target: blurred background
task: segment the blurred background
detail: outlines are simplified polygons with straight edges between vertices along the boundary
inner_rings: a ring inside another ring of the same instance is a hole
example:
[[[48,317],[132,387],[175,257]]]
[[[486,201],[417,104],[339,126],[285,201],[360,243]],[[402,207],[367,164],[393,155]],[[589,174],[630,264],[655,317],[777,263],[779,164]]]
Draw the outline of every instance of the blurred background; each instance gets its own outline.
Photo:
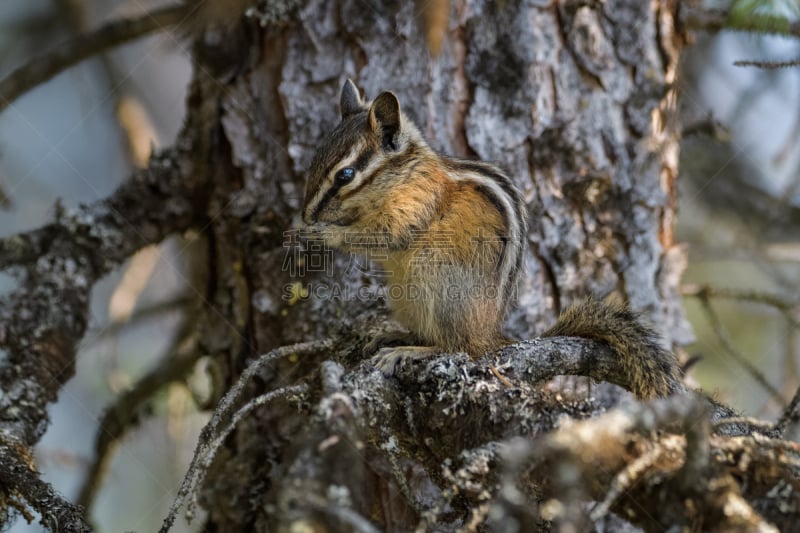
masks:
[[[726,31],[715,35],[695,33],[694,45],[686,49],[680,83],[681,118],[683,130],[679,179],[680,206],[676,239],[689,247],[689,266],[683,278],[684,307],[698,339],[688,350],[690,355],[701,357],[691,372],[702,387],[749,415],[774,419],[798,388],[798,358],[800,347],[800,62],[800,39]],[[800,17],[800,4],[794,1],[749,2],[739,4],[760,5],[763,13],[782,16],[796,23]],[[795,61],[792,67],[770,69],[736,66],[735,61]]]
[[[684,278],[685,307],[698,339],[687,351],[696,360],[690,371],[696,384],[749,415],[774,419],[800,384],[800,115],[800,67],[773,69],[734,66],[736,60],[780,60],[800,58],[800,40],[728,32],[716,35],[696,34],[694,45],[686,49],[680,83],[681,118],[683,126],[678,240],[688,246],[689,266]],[[0,113],[0,238],[38,226],[52,218],[57,202],[67,208],[107,197],[135,168],[145,165],[152,149],[171,144],[182,122],[186,89],[191,72],[189,44],[179,27],[138,40],[79,64],[24,95]],[[52,423],[37,449],[37,460],[47,480],[70,499],[76,499],[94,457],[94,443],[100,417],[113,400],[174,350],[186,305],[201,289],[193,284],[190,265],[196,248],[191,236],[181,236],[144,250],[94,288],[90,327],[79,352],[77,373],[51,410]],[[115,451],[91,515],[99,531],[153,531],[159,527],[190,459],[196,437],[206,418],[196,410],[194,398],[203,385],[171,385],[143,410],[140,423],[127,433]],[[73,36],[124,16],[140,16],[162,3],[143,0],[20,0],[0,3],[0,77]],[[797,2],[765,2],[796,21]],[[16,533],[40,530],[20,520],[11,530]],[[0,272],[0,293],[10,290],[13,279]],[[174,531],[197,531],[200,520],[191,526],[180,523]]]
[[[171,144],[183,120],[185,91],[191,74],[189,43],[177,27],[118,48],[77,65],[19,98],[0,114],[0,237],[39,226],[51,219],[57,202],[68,208],[102,199],[114,191],[136,167],[146,165],[151,149]],[[187,280],[192,248],[184,237],[175,237],[157,247],[145,249],[94,288],[89,329],[79,350],[77,374],[61,392],[58,403],[51,408],[52,422],[37,449],[37,460],[47,480],[74,502],[93,458],[99,419],[112,400],[155,365],[170,350],[181,321],[182,306],[193,287]],[[159,528],[186,469],[205,416],[198,414],[187,388],[175,384],[160,393],[136,429],[128,433],[113,454],[104,486],[93,506],[93,519],[99,531],[154,531]],[[75,35],[121,17],[140,17],[160,3],[148,1],[25,0],[0,2],[0,78],[36,55],[53,49]],[[41,526],[19,520],[11,532],[40,531]],[[0,273],[0,292],[9,290],[12,278]],[[175,531],[196,530],[177,523]]]

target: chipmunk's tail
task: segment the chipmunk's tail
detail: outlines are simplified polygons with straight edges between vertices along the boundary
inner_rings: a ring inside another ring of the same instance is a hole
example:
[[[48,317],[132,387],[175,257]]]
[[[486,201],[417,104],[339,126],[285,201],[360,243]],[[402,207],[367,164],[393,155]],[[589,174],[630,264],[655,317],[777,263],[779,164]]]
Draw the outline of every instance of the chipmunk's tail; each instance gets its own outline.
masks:
[[[641,322],[637,313],[633,312],[627,304],[617,301],[600,302],[591,298],[568,309],[562,313],[555,325],[544,333],[542,337],[565,336],[583,337],[607,343],[617,355],[622,370],[628,381],[628,389],[641,399],[648,399],[661,396],[666,396],[675,391],[680,382],[680,369],[674,354],[661,347],[658,334],[652,329]]]

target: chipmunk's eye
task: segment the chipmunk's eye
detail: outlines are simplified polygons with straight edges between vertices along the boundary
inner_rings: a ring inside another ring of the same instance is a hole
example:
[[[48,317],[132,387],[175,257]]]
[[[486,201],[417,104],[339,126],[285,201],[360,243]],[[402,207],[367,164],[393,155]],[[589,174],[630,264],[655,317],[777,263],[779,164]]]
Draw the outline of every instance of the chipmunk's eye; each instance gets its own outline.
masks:
[[[353,180],[355,176],[356,172],[355,168],[351,167],[346,167],[341,169],[336,173],[335,178],[339,183],[345,184]]]

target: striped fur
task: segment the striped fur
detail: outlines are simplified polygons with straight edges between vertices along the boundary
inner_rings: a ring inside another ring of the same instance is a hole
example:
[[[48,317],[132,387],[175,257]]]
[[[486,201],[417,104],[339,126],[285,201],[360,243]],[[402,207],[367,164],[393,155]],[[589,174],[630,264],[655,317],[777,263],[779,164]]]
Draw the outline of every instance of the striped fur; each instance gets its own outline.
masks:
[[[342,120],[320,146],[309,168],[303,218],[309,229],[321,235],[330,246],[380,259],[388,273],[387,283],[407,290],[400,296],[390,298],[395,317],[425,344],[449,351],[464,351],[476,357],[504,342],[501,332],[502,320],[513,297],[521,269],[527,229],[525,203],[508,175],[488,163],[455,159],[434,153],[412,122],[401,111],[395,95],[384,91],[371,104],[364,103],[350,80],[343,87],[341,102]],[[346,184],[336,180],[337,172],[347,167],[355,168],[355,178]]]

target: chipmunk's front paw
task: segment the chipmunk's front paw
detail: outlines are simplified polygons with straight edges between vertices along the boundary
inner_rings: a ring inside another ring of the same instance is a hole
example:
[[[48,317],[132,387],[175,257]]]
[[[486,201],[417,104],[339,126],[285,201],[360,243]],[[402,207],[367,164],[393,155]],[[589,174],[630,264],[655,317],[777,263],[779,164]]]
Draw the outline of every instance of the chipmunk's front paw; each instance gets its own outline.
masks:
[[[342,231],[341,226],[338,226],[323,222],[318,222],[313,224],[305,224],[301,229],[301,234],[306,241],[324,242],[325,246],[331,248],[341,248],[344,244],[345,232]]]
[[[384,348],[392,348],[400,346],[414,346],[418,340],[409,332],[401,330],[391,330],[377,335],[369,342],[365,346],[362,353],[366,356],[372,355]]]
[[[399,346],[397,347],[391,347],[381,348],[375,356],[371,360],[374,365],[387,377],[393,376],[400,366],[411,360],[417,360],[429,357],[437,353],[436,348],[413,346]]]

